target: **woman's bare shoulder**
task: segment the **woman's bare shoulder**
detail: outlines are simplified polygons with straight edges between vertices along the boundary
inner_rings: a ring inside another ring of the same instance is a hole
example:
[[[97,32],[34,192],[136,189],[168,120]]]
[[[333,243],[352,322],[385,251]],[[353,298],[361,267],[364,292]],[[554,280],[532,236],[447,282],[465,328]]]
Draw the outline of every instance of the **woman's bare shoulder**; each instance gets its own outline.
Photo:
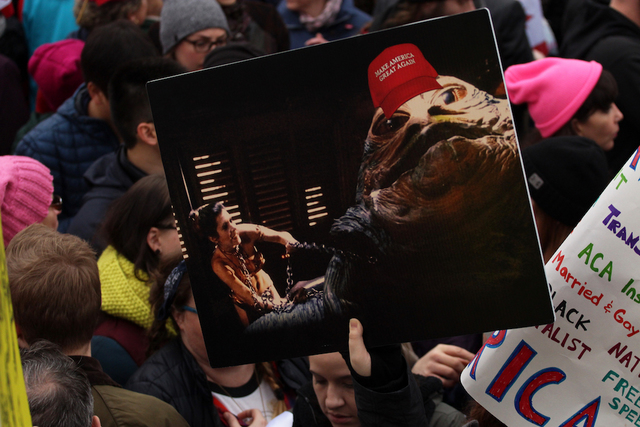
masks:
[[[219,256],[216,252],[213,257],[211,262],[214,272],[218,273],[218,272],[232,269],[232,268],[229,261],[225,258],[223,256]]]

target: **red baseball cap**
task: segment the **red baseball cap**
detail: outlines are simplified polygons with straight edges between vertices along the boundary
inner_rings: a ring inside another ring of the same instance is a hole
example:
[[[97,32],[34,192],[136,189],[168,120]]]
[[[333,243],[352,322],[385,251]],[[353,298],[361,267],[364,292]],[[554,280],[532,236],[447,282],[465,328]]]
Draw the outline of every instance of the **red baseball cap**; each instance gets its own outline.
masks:
[[[370,64],[368,68],[368,80],[371,96],[375,107],[381,107],[386,117],[390,118],[397,109],[408,100],[422,93],[443,87],[437,82],[438,73],[425,58],[416,45],[407,43],[389,47],[377,56]]]

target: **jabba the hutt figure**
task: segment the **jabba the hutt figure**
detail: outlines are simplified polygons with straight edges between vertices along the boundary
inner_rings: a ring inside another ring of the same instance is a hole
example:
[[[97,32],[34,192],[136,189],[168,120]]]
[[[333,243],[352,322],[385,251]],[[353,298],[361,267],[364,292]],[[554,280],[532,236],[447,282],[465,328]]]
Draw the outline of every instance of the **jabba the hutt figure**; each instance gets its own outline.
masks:
[[[403,322],[446,321],[446,325],[434,324],[434,335],[465,332],[467,321],[451,315],[466,305],[474,307],[473,315],[494,315],[489,308],[476,308],[478,304],[491,303],[492,288],[516,287],[523,274],[520,261],[524,248],[535,247],[535,235],[531,231],[530,209],[527,203],[515,136],[507,100],[498,99],[455,77],[439,76],[414,44],[400,44],[386,49],[370,63],[368,72],[370,92],[376,109],[367,137],[362,164],[359,171],[356,203],[333,225],[332,234],[349,255],[334,255],[325,276],[325,309],[332,315],[356,316],[394,335],[395,320]],[[407,310],[396,311],[403,302],[407,302]]]

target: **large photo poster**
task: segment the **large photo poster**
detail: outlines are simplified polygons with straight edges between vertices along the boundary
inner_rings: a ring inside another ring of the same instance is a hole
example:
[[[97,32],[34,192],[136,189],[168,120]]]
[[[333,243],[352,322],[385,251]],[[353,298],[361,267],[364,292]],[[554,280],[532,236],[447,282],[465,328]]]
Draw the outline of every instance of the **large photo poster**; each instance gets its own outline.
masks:
[[[174,209],[186,250],[187,264],[211,365],[223,366],[333,351],[346,347],[349,317],[359,317],[367,333],[365,340],[370,346],[553,322],[553,313],[488,10],[481,10],[151,82],[148,91]]]
[[[461,375],[463,385],[475,400],[507,425],[570,426],[640,426],[640,316],[637,311],[640,300],[640,244],[640,214],[637,195],[640,189],[640,172],[637,167],[640,157],[639,149],[613,180],[594,205],[546,265],[556,316],[554,323],[516,330],[496,331]]]

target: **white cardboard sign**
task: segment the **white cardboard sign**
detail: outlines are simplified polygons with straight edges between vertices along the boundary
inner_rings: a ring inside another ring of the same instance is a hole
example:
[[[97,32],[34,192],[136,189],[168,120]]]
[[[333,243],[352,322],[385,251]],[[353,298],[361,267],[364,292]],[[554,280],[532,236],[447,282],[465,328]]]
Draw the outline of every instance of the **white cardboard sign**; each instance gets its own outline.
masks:
[[[472,397],[507,425],[572,426],[640,426],[640,256],[640,172],[637,168],[640,153],[640,148],[609,185],[598,200],[547,264],[546,270],[556,315],[556,323],[520,329],[495,332],[463,372],[462,383]]]

